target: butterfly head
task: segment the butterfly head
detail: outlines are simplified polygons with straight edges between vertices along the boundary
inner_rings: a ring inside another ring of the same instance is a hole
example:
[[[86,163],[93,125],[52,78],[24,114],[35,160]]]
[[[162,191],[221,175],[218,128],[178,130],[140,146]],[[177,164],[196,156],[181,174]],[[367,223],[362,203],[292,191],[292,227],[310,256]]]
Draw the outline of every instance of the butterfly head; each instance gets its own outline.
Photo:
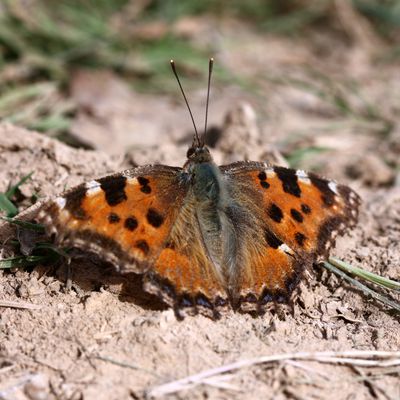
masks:
[[[212,157],[209,150],[206,146],[202,145],[193,145],[188,149],[187,154],[187,162],[186,164],[190,163],[191,164],[197,164],[206,162],[210,162],[212,161]]]

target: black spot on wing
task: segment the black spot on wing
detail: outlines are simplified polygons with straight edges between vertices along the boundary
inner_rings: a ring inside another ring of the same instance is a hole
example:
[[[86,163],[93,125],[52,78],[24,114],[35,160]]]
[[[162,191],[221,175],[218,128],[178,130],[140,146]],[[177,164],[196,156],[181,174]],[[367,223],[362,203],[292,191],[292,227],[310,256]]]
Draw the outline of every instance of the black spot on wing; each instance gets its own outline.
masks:
[[[336,216],[328,219],[324,222],[320,228],[318,238],[317,251],[318,255],[327,255],[329,248],[333,245],[335,240],[332,236],[332,232],[337,231],[342,224],[345,226],[345,220],[341,217]],[[347,229],[343,228],[343,230],[339,232],[341,233]]]
[[[277,290],[274,294],[274,301],[281,304],[288,303],[290,297],[288,293],[287,293],[283,290]]]
[[[189,294],[185,293],[181,295],[180,295],[177,300],[177,306],[181,308],[190,308],[194,307],[194,300]]]
[[[302,212],[305,214],[310,214],[311,212],[311,208],[306,204],[302,204],[301,207]]]
[[[301,196],[301,190],[298,184],[298,178],[295,170],[287,168],[275,166],[274,171],[278,177],[281,181],[284,192],[288,193],[294,196],[299,197]]]
[[[266,288],[265,288],[262,293],[259,300],[260,305],[264,305],[272,301],[273,301],[274,297],[270,290]]]
[[[105,177],[98,180],[100,184],[101,189],[105,192],[105,196],[107,203],[111,206],[115,206],[126,200],[127,198],[125,191],[125,189],[127,178],[123,176],[108,176],[110,177]]]
[[[303,246],[306,239],[306,237],[303,233],[297,232],[296,231],[295,238],[296,242],[301,246]]]
[[[146,255],[149,253],[150,249],[148,243],[144,240],[139,240],[135,242],[134,246],[139,249]]]
[[[281,303],[288,303],[290,298],[290,292],[286,292],[284,289],[276,290],[272,291],[266,288],[265,288],[262,293],[258,300],[258,304],[261,306],[265,305],[270,302]]]
[[[335,202],[335,194],[329,187],[329,181],[323,179],[314,174],[310,173],[309,176],[311,183],[316,187],[317,187],[321,194],[321,198],[324,204],[329,207],[333,205]]]
[[[258,179],[259,177],[260,181],[265,181],[267,177],[266,173],[264,172],[266,171],[262,171],[258,174]]]
[[[213,309],[213,305],[205,295],[201,293],[198,293],[195,298],[195,301],[198,306],[207,308],[208,309]]]
[[[143,193],[148,194],[152,193],[151,192],[151,187],[149,186],[142,186],[140,189]]]
[[[295,209],[291,209],[290,211],[292,218],[298,222],[302,223],[304,219],[302,214],[298,211]]]
[[[124,227],[129,230],[132,231],[133,231],[137,228],[138,224],[138,223],[137,219],[133,216],[127,217],[124,223]]]
[[[168,279],[162,277],[154,273],[148,273],[146,278],[148,282],[151,282],[151,285],[157,287],[162,295],[168,299],[168,303],[173,305],[176,317],[182,319],[183,315],[180,313],[180,309],[189,310],[193,308],[192,312],[195,313],[199,312],[214,319],[220,318],[219,308],[226,307],[228,303],[227,299],[224,299],[217,295],[214,299],[210,299],[201,292],[188,294],[189,293],[178,293],[175,288],[175,285],[171,283]]]
[[[268,189],[270,186],[270,184],[269,183],[265,181],[261,181],[260,184],[264,189]]]
[[[164,217],[156,210],[152,208],[150,208],[147,213],[146,217],[149,224],[156,228],[160,227],[163,223],[164,221]]]
[[[267,175],[265,171],[261,171],[258,175],[258,179],[259,177],[261,187],[265,188],[263,189],[268,189],[270,186],[270,184],[266,181],[267,177]]]
[[[275,249],[276,249],[281,245],[284,243],[278,239],[270,230],[266,229],[265,230],[264,235],[265,233],[265,239],[269,246]]]
[[[253,293],[249,293],[245,295],[247,296],[241,297],[240,301],[242,302],[251,303],[257,303],[258,300],[255,294]]]
[[[137,179],[140,185],[142,186],[146,186],[148,185],[150,181],[146,178],[141,176],[140,175]]]
[[[66,194],[65,198],[66,202],[65,209],[67,209],[74,218],[79,219],[86,219],[86,214],[82,207],[83,200],[85,199],[87,190],[85,184],[81,184],[74,190]]]
[[[268,210],[268,214],[270,218],[276,222],[280,223],[283,217],[283,213],[282,211],[276,204],[272,203],[269,208]]]
[[[217,296],[215,299],[214,303],[216,307],[224,307],[228,304],[228,300],[220,297],[221,296]]]
[[[296,268],[298,269],[290,275],[289,276],[285,281],[285,286],[288,293],[292,293],[296,286],[297,286],[300,279],[300,275],[298,271],[296,271],[300,268]]]
[[[108,219],[109,223],[114,224],[119,222],[120,221],[120,217],[115,213],[111,213],[108,215]]]
[[[165,243],[164,248],[172,249],[170,250],[175,250],[175,246],[174,242],[173,242],[169,240]]]
[[[141,188],[140,189],[143,193],[148,194],[150,194],[152,190],[149,184],[150,183],[149,179],[148,179],[144,177],[140,176],[137,178],[139,185],[140,183]]]

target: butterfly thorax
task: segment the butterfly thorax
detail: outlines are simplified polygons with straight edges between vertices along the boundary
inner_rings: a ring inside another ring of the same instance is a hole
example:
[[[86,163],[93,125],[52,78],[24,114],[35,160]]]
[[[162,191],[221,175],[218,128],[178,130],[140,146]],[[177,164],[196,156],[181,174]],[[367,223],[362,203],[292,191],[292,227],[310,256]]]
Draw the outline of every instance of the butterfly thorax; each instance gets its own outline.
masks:
[[[200,207],[211,208],[217,209],[220,201],[223,190],[222,178],[221,173],[218,167],[214,162],[209,151],[206,147],[193,147],[188,150],[188,159],[183,168],[185,178],[190,181],[192,192]]]
[[[227,217],[226,212],[227,204],[231,203],[227,183],[223,178],[222,174],[218,166],[214,163],[210,154],[207,148],[196,148],[188,151],[188,159],[184,167],[184,173],[191,184],[191,188],[190,192],[194,199],[194,203],[195,211],[202,235],[202,239],[210,257],[216,267],[219,268],[222,275],[226,275],[228,267],[226,262],[227,252],[231,253],[227,246],[234,247],[235,239],[233,234],[234,230],[231,220]]]

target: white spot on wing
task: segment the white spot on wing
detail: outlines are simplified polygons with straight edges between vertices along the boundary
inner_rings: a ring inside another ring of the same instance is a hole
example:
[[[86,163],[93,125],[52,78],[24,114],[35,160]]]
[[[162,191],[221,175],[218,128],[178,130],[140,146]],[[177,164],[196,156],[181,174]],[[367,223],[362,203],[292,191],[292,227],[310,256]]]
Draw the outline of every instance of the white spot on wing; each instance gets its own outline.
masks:
[[[306,184],[310,184],[311,182],[309,178],[307,173],[303,170],[297,170],[296,173],[296,175],[300,181]]]
[[[287,254],[293,254],[293,250],[290,247],[283,243],[279,246],[279,250]]]
[[[127,179],[127,183],[132,185],[134,184],[138,184],[138,181],[136,177],[134,178],[129,178]]]
[[[95,194],[101,191],[100,183],[95,180],[93,180],[86,183],[85,186],[87,189],[87,190],[86,194],[90,196]]]
[[[90,190],[91,189],[96,188],[100,186],[100,183],[95,180],[91,180],[93,181],[90,181],[85,184],[86,188]]]
[[[270,178],[274,178],[276,175],[275,171],[272,169],[271,168],[267,168],[265,171],[266,175],[267,175],[267,179]]]
[[[66,203],[66,199],[63,197],[57,197],[55,200],[55,202],[60,209],[63,209],[65,207]]]
[[[332,181],[328,183],[328,186],[331,191],[338,195],[339,194],[338,191],[337,184],[334,182]]]

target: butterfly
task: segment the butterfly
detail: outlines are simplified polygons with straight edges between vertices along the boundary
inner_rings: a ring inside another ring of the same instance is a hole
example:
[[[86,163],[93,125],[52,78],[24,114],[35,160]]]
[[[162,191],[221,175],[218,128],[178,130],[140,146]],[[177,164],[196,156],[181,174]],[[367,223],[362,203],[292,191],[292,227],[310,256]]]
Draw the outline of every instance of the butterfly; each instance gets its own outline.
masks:
[[[262,313],[270,302],[288,302],[305,269],[327,258],[337,236],[345,233],[357,223],[360,197],[348,187],[314,174],[261,162],[244,161],[222,166],[216,165],[208,148],[198,134],[191,111],[172,61],[172,66],[190,113],[195,130],[193,142],[187,152],[187,159],[182,168],[162,165],[141,166],[85,183],[71,189],[43,206],[37,219],[60,244],[76,247],[92,252],[115,265],[120,272],[144,274],[144,290],[156,295],[173,308],[178,317],[199,313],[217,319],[223,311],[232,308],[239,311]],[[207,100],[208,107],[212,62],[210,58]]]

